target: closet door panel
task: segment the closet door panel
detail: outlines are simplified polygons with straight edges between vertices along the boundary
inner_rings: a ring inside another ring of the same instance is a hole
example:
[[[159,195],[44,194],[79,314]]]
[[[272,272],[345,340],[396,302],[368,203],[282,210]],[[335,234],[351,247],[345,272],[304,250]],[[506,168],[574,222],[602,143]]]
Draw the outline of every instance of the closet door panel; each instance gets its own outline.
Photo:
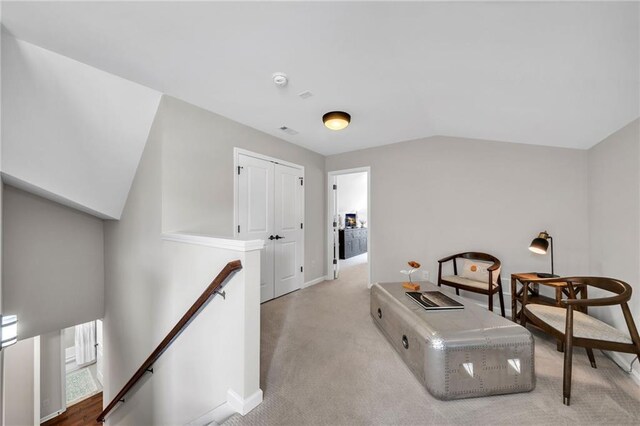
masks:
[[[302,254],[303,250],[303,231],[302,227],[303,219],[303,194],[302,169],[276,164],[275,169],[275,217],[274,230],[279,238],[275,242],[275,298],[300,288],[303,280],[302,268],[303,264]]]
[[[274,242],[268,238],[275,234],[273,229],[274,219],[274,163],[245,155],[239,155],[239,161],[240,171],[238,185],[238,204],[239,212],[238,223],[239,227],[238,238],[245,240],[251,240],[260,239],[266,241],[261,253],[261,302],[274,298]]]

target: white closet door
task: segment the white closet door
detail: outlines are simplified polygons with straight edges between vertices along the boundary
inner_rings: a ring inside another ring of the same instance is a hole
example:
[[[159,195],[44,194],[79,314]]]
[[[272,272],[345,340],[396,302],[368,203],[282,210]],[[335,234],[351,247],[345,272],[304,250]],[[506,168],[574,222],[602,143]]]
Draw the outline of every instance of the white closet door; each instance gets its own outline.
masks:
[[[239,212],[238,223],[239,227],[238,234],[239,239],[246,240],[254,240],[258,239],[265,240],[266,244],[261,254],[261,302],[274,298],[274,246],[268,238],[274,234],[273,226],[274,222],[274,163],[244,155],[239,155],[239,185],[238,204]]]
[[[275,169],[275,223],[274,230],[276,234],[275,247],[275,298],[300,288],[303,280],[302,265],[303,245],[303,182],[302,169],[276,164]]]

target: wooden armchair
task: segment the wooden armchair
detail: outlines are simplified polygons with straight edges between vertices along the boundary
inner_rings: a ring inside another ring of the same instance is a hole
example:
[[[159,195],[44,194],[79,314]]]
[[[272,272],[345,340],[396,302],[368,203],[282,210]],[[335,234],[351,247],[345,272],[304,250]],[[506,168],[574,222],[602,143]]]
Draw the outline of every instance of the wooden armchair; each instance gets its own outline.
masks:
[[[572,361],[573,346],[585,347],[589,352],[591,348],[636,354],[640,355],[640,338],[627,303],[631,297],[632,289],[627,283],[616,279],[597,277],[568,277],[533,280],[524,284],[523,299],[523,314],[520,321],[524,327],[528,321],[564,342],[564,366],[563,401],[564,405],[570,405]],[[569,290],[570,298],[561,300],[561,307],[527,303],[528,284],[550,282],[566,282]],[[587,308],[591,306],[613,306],[620,305],[628,330],[629,334],[619,330],[588,314]],[[575,285],[583,285],[595,287],[616,294],[610,297],[577,299]],[[595,369],[595,363],[592,354],[589,355],[592,365]]]
[[[493,297],[498,292],[501,311],[501,315],[505,317],[504,299],[500,276],[501,264],[500,260],[489,254],[477,252],[465,252],[452,255],[439,260],[438,277],[437,286],[444,285],[454,287],[458,296],[459,290],[463,290],[476,293],[483,294],[488,296],[488,309],[493,312]],[[442,276],[442,269],[443,263],[453,261],[453,267],[454,275]],[[457,259],[462,259],[463,263],[459,269]],[[461,274],[457,273],[461,270]]]

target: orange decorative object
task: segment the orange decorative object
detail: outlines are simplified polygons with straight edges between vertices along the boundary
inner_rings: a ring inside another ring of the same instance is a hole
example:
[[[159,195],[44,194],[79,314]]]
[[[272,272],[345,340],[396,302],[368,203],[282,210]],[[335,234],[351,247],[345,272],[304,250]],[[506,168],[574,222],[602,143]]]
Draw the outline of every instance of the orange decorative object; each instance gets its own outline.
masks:
[[[408,265],[415,269],[420,268],[421,264],[415,261],[410,261],[409,260]]]
[[[420,285],[416,283],[408,282],[404,282],[403,285],[403,287],[409,290],[414,291],[419,291],[420,289]]]

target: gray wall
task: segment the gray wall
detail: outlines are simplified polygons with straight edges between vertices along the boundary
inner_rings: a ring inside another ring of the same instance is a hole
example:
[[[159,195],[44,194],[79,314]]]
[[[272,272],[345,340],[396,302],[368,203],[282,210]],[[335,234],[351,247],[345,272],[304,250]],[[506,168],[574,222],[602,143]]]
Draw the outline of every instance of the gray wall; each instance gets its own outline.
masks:
[[[163,209],[163,167],[178,167],[169,160],[163,162],[163,157],[176,155],[165,130],[176,126],[175,121],[190,122],[190,108],[179,104],[181,115],[176,118],[172,100],[163,99],[153,125],[120,221],[105,221],[105,311],[104,324],[105,374],[104,393],[106,402],[113,397],[200,294],[208,282],[229,259],[219,259],[214,256],[206,260],[207,267],[216,268],[205,280],[195,280],[182,269],[202,270],[204,259],[188,254],[189,245],[179,245],[183,253],[182,258],[167,246],[174,244],[161,241]],[[237,313],[228,311],[235,290],[229,282],[226,302],[216,298],[193,322],[155,365],[155,374],[128,397],[128,402],[108,417],[107,424],[155,425],[164,424],[186,424],[225,401],[228,387],[225,377],[231,374],[235,380],[247,381],[251,371],[234,375],[233,363],[220,360],[228,357],[237,361],[245,355],[234,346],[240,335],[232,331],[243,322],[233,320],[233,326],[214,328],[224,318],[237,318]],[[201,175],[201,167],[209,167],[210,162],[191,164],[180,162],[182,173]],[[188,212],[192,203],[202,203],[198,197],[184,188],[191,195],[182,199],[184,209]],[[198,184],[204,187],[215,187],[215,179],[220,177],[214,174],[213,179]],[[185,151],[191,150],[191,134],[184,134]],[[225,256],[240,258],[242,253],[226,252]],[[210,115],[196,111],[198,117],[205,119]],[[205,228],[214,233],[216,227],[210,224]],[[251,327],[250,333],[259,333],[259,327]],[[224,260],[222,265],[210,264]],[[164,151],[166,141],[170,147]],[[212,214],[207,221],[215,220]],[[215,205],[216,198],[209,200]]]
[[[105,368],[104,399],[109,402],[162,339],[163,330],[159,328],[160,317],[163,313],[159,311],[160,302],[169,291],[165,288],[160,264],[161,254],[161,206],[162,102],[153,125],[126,203],[120,221],[105,221],[105,303],[104,332]],[[136,405],[124,406],[107,419],[107,424],[154,424],[154,394],[147,389],[154,383],[153,379],[148,383],[143,383],[139,390],[130,396]]]
[[[4,395],[4,426],[26,426],[35,424],[34,412],[35,394],[36,389],[34,380],[35,344],[37,339],[34,338],[24,340],[20,340],[15,344],[3,350],[4,358],[4,387],[8,390]]]
[[[73,325],[101,318],[104,311],[104,288],[103,225],[101,220],[56,203],[5,185],[3,209],[3,245],[4,249],[2,274],[3,284],[3,312],[18,315],[20,326],[20,338],[22,339],[58,330]]]
[[[327,157],[327,172],[365,166],[371,166],[371,210],[369,214],[372,273],[371,282],[402,279],[398,271],[406,266],[407,260],[417,260],[430,272],[432,281],[437,277],[437,259],[460,251],[483,251],[496,255],[504,263],[502,277],[508,290],[509,273],[535,270],[546,271],[550,268],[548,256],[535,255],[527,249],[531,241],[541,230],[548,230],[557,242],[555,256],[557,273],[584,273],[588,272],[587,175],[587,155],[586,151],[446,137],[433,137]]]
[[[589,228],[590,242],[589,246],[590,274],[600,276],[608,276],[620,279],[630,284],[635,289],[629,306],[639,326],[640,304],[640,125],[640,120],[635,120],[590,149],[588,154],[589,174]],[[627,330],[626,324],[619,309],[602,308],[589,311],[623,330]],[[620,354],[630,362],[633,356]]]
[[[62,355],[62,339],[60,331],[55,331],[40,336],[40,418],[44,418],[63,409],[62,378],[64,365]]]
[[[162,227],[164,231],[185,231],[216,236],[233,237],[233,182],[234,176],[233,161],[233,148],[237,147],[305,166],[305,282],[318,278],[325,275],[325,201],[326,197],[324,168],[325,160],[323,156],[171,97],[164,96],[161,102],[163,150],[162,191]]]

